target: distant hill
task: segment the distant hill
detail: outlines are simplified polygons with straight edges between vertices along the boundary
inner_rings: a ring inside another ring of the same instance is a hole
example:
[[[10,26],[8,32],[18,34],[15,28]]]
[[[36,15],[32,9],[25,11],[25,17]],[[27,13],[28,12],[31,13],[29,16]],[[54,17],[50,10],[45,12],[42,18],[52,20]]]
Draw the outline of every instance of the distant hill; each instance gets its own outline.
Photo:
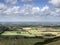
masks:
[[[5,25],[12,25],[12,24],[16,25],[27,26],[25,25],[29,26],[27,25],[38,26],[60,26],[60,22],[0,22],[0,24]]]

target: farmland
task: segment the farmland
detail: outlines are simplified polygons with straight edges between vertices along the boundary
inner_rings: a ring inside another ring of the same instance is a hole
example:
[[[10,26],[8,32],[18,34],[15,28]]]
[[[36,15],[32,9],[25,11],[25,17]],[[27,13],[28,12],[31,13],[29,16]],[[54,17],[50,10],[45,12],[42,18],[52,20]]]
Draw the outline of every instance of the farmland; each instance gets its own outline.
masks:
[[[5,32],[0,35],[19,35],[31,37],[40,36],[44,36],[46,34],[52,34],[58,36],[60,36],[60,28],[58,29],[52,28],[48,28],[44,27],[46,28],[41,27],[37,28],[39,27],[23,27],[22,29],[18,28],[19,29],[15,30],[10,31],[12,30],[8,31],[3,31]]]
[[[53,27],[20,27],[20,26],[0,26],[0,45],[50,45],[51,44],[51,45],[54,44],[56,42],[56,43],[59,43],[60,42],[59,40],[60,40],[60,27],[57,27],[55,28],[55,27],[53,28]],[[58,37],[58,38],[55,37]],[[58,39],[59,38],[59,39]]]

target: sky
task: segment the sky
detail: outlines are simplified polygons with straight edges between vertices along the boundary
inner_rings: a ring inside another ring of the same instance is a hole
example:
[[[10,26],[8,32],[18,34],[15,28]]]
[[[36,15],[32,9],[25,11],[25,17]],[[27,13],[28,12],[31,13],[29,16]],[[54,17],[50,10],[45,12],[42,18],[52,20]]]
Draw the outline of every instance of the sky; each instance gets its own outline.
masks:
[[[60,22],[60,0],[0,0],[0,22]]]

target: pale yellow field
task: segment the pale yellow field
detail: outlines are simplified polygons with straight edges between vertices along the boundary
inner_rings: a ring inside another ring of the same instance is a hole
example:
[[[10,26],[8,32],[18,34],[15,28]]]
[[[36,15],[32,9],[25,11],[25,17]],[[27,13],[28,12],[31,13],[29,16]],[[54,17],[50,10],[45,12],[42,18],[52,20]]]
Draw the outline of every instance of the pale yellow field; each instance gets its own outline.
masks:
[[[60,29],[56,29],[50,28],[37,28],[37,31],[34,27],[32,30],[32,28],[29,30],[28,31],[25,27],[26,31],[27,31],[33,34],[33,35],[42,36],[46,34],[53,34],[57,36],[60,36],[60,32],[59,31]]]
[[[30,36],[44,36],[46,34],[53,34],[57,36],[60,36],[60,32],[58,32],[60,29],[58,30],[59,29],[55,30],[57,29],[47,28],[33,28],[29,27],[31,28],[26,27],[28,28],[23,28],[25,31],[26,32],[22,31],[6,31],[1,35],[17,35]]]

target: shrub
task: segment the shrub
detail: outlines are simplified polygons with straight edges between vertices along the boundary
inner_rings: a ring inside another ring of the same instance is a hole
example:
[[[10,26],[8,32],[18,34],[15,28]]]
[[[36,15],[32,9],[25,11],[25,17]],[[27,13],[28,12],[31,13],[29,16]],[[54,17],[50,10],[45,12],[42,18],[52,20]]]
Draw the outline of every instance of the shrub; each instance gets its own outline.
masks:
[[[48,33],[48,34],[43,35],[45,36],[56,36],[56,35]]]

